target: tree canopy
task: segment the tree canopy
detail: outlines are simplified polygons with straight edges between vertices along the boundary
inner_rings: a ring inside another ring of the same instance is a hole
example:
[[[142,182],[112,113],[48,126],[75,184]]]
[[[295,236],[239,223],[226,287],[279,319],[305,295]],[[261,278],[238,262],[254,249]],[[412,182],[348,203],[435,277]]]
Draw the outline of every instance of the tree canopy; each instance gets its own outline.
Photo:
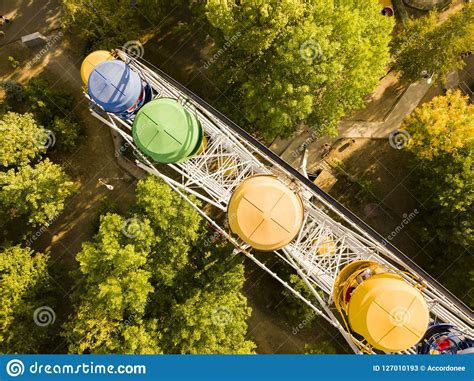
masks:
[[[92,242],[86,242],[77,257],[80,266],[78,275],[82,276],[84,280],[75,297],[78,301],[77,310],[65,325],[64,336],[68,339],[70,353],[125,353],[160,353],[159,347],[156,341],[153,321],[144,322],[143,318],[148,301],[149,294],[154,291],[150,281],[151,274],[146,268],[149,251],[155,240],[149,221],[145,220],[140,223],[140,228],[134,231],[133,237],[126,231],[129,221],[117,214],[108,214],[101,217],[100,229]]]
[[[464,274],[466,268],[472,268],[472,249],[474,241],[474,212],[472,206],[474,199],[473,189],[474,185],[473,163],[474,159],[474,106],[459,92],[450,92],[445,96],[437,97],[419,108],[406,119],[403,126],[411,136],[408,148],[413,157],[412,166],[412,186],[417,197],[423,203],[420,215],[422,219],[418,225],[422,238],[434,257],[435,272],[448,267],[452,270],[443,279],[450,287],[456,287],[457,292],[462,293],[464,289]],[[463,276],[447,276],[459,271]]]
[[[30,163],[42,153],[47,150],[44,143],[47,139],[48,135],[44,128],[37,124],[32,114],[19,114],[12,112],[7,112],[0,121],[0,131],[2,138],[0,141],[0,165],[7,167],[16,166]]]
[[[463,159],[469,155],[474,143],[474,122],[473,118],[474,106],[468,103],[467,98],[458,91],[456,92],[449,92],[444,96],[435,97],[429,102],[424,104],[413,113],[407,117],[404,123],[411,136],[408,147],[413,154],[420,160],[432,160],[446,154],[455,159]]]
[[[209,21],[215,28],[218,45],[223,45],[228,40],[225,52],[210,67],[224,96],[223,111],[247,129],[257,132],[268,140],[278,136],[289,137],[301,123],[321,133],[336,133],[336,123],[346,114],[364,104],[363,98],[374,89],[389,60],[389,44],[393,21],[380,15],[379,4],[375,0],[366,1],[312,0],[304,3],[291,1],[246,2],[210,0],[206,6],[206,14]]]
[[[130,20],[134,18],[136,14],[129,1],[101,0],[97,1],[83,0],[62,0],[64,12],[64,24],[86,39],[95,44],[100,44],[101,49],[108,48],[115,48],[120,45],[129,40],[134,40],[137,36],[137,23],[131,23]]]
[[[0,250],[0,353],[36,353],[39,349],[42,340],[47,335],[47,331],[34,323],[34,311],[39,307],[44,305],[44,293],[49,284],[48,279],[47,266],[48,258],[45,254],[35,253],[30,249],[16,245]]]
[[[199,230],[201,226],[201,217],[189,205],[183,198],[155,177],[149,176],[139,182],[136,190],[138,211],[143,215],[149,218],[159,241],[153,250],[156,254],[151,259],[154,278],[157,283],[171,286],[176,275],[188,262],[188,256],[192,243],[197,239]]]
[[[143,216],[150,219],[156,235],[160,240],[152,251],[150,264],[155,286],[155,293],[152,298],[151,315],[161,319],[161,345],[165,353],[248,353],[253,351],[254,344],[246,338],[247,327],[246,320],[251,313],[241,292],[244,280],[243,265],[231,254],[234,247],[229,247],[206,229],[200,216],[186,201],[161,180],[153,176],[149,176],[137,185],[137,205]]]
[[[448,72],[452,70],[461,68],[465,65],[460,55],[474,50],[474,5],[465,3],[463,10],[452,15],[445,21],[440,24],[438,20],[439,16],[435,11],[428,16],[407,20],[403,30],[393,41],[393,48],[395,63],[395,69],[399,70],[408,81],[416,81],[422,78],[423,74],[443,79]]]
[[[64,172],[60,165],[54,164],[47,158],[34,166],[25,165],[17,169],[11,169],[6,172],[0,172],[0,204],[2,213],[11,218],[25,215],[32,226],[47,225],[63,210],[65,201],[75,191],[75,185]]]
[[[212,243],[203,231],[202,220],[194,209],[164,183],[153,175],[139,181],[137,188],[137,203],[134,214],[128,219],[116,214],[107,214],[101,218],[99,231],[92,242],[85,243],[77,258],[80,265],[79,271],[84,280],[74,297],[75,311],[65,325],[63,334],[68,340],[70,353],[247,353],[253,350],[254,344],[246,338],[247,327],[246,320],[251,313],[241,292],[244,280],[242,264],[232,261],[231,248]]]
[[[162,24],[170,13],[179,7],[187,7],[190,1],[176,0],[103,0],[62,0],[64,12],[64,24],[86,39],[95,46],[101,49],[107,48],[111,49],[120,46],[129,41],[137,40],[141,34],[146,34],[146,28],[153,29]]]

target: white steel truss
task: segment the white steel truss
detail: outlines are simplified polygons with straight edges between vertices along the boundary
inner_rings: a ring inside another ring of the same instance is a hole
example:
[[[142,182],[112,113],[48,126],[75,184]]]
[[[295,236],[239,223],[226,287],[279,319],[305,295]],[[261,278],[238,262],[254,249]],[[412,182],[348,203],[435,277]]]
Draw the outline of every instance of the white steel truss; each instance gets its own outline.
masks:
[[[132,123],[105,111],[95,104],[91,108],[91,113],[118,133],[128,145],[134,147],[138,159],[137,166],[161,178],[183,197],[218,231],[236,246],[238,252],[242,252],[341,332],[355,353],[374,353],[365,343],[355,338],[341,318],[334,305],[332,298],[334,283],[339,271],[347,264],[355,260],[370,259],[386,266],[389,270],[401,274],[408,283],[419,287],[429,306],[432,320],[451,323],[472,337],[474,333],[472,313],[460,302],[447,295],[447,291],[433,280],[422,276],[406,258],[402,257],[358,224],[326,197],[294,176],[267,150],[263,150],[243,134],[230,127],[212,107],[205,107],[175,82],[146,61],[129,56],[126,52],[117,49],[116,54],[153,87],[154,98],[165,97],[177,99],[187,109],[195,114],[202,124],[207,144],[204,151],[181,163],[167,165],[175,175],[165,175],[162,164],[153,163],[138,150],[131,136]],[[229,233],[226,221],[215,221],[210,215],[208,208],[200,207],[188,197],[187,192],[224,212],[235,188],[245,179],[256,174],[273,174],[289,187],[302,196],[305,214],[303,226],[297,238],[285,248],[274,253],[282,260],[296,270],[313,294],[314,300],[309,300],[293,288],[251,253],[248,246]],[[416,353],[412,348],[404,353]]]

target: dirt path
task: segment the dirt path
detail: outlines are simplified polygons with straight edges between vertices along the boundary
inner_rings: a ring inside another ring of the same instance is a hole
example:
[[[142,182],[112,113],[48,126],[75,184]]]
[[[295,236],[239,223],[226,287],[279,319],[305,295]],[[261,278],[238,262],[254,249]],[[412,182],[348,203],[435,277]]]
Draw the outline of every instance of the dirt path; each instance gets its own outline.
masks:
[[[59,34],[59,30],[55,29],[60,16],[58,8],[59,1],[51,1],[19,2],[8,2],[9,8],[14,9],[16,4],[21,3],[18,11],[14,13],[15,20],[12,25],[10,40],[16,40],[24,33],[39,30],[47,36],[53,38],[54,43],[43,52],[43,47],[28,49],[19,41],[9,43],[1,47],[0,76],[3,80],[13,80],[25,83],[31,78],[39,76],[48,80],[52,87],[66,90],[72,93],[77,102],[74,112],[78,115],[85,127],[85,133],[72,153],[62,154],[52,151],[51,156],[54,161],[62,164],[66,171],[77,183],[79,192],[66,202],[64,210],[58,217],[33,243],[33,247],[40,251],[51,251],[53,266],[57,263],[68,268],[75,265],[75,256],[81,248],[81,244],[92,237],[96,229],[99,216],[104,210],[104,201],[107,205],[116,204],[119,211],[125,212],[133,202],[135,181],[117,165],[109,129],[89,114],[87,101],[82,93],[82,83],[79,70],[82,60],[83,44],[72,36]],[[10,55],[20,62],[20,67],[14,70],[7,60]],[[114,190],[110,191],[100,183],[99,178],[114,186]],[[6,10],[3,2],[2,13],[10,15],[12,10]],[[42,25],[49,25],[49,33],[47,28]]]
[[[0,15],[3,15],[13,20],[11,24],[5,26],[1,29],[6,33],[4,37],[0,39],[0,47],[11,43],[20,40],[22,36],[36,32],[46,34],[50,31],[59,28],[61,20],[60,0],[0,0]]]

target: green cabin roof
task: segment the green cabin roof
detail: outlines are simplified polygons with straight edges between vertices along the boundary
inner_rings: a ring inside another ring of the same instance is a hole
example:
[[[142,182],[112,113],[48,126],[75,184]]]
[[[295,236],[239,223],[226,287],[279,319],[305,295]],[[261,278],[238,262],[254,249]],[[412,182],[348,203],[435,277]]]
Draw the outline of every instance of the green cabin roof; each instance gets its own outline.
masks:
[[[132,131],[133,139],[141,151],[156,161],[162,163],[176,163],[187,159],[197,152],[202,143],[203,135],[201,124],[196,117],[185,109],[179,102],[174,99],[168,98],[161,98],[152,101],[144,105],[137,114],[134,121]]]

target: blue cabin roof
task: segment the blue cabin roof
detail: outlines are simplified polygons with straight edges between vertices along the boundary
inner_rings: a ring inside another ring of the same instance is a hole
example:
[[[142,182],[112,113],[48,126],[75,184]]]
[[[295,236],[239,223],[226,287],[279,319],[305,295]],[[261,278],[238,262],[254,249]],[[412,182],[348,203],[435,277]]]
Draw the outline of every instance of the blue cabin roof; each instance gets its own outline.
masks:
[[[95,67],[88,79],[88,92],[93,101],[103,107],[106,111],[114,113],[121,113],[126,111],[136,103],[140,96],[142,91],[142,82],[138,74],[130,69],[123,61],[115,60],[110,60],[101,63]]]

